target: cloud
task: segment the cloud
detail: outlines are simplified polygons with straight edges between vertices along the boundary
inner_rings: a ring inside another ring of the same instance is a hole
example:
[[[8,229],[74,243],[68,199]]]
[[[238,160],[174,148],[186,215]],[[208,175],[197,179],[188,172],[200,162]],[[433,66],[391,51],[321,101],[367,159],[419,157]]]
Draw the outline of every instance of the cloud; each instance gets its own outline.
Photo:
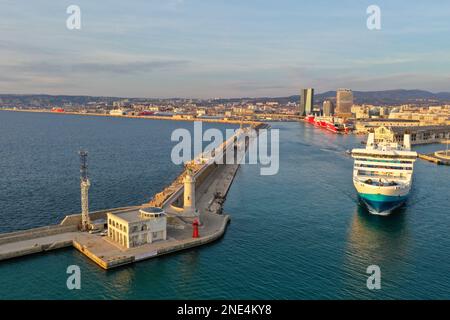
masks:
[[[233,83],[227,86],[229,88],[233,90],[248,92],[251,91],[257,91],[264,90],[262,91],[270,90],[268,91],[275,90],[281,90],[286,89],[286,85],[271,84],[265,83],[261,83],[249,81],[250,82],[243,82]]]
[[[189,61],[183,60],[162,60],[158,61],[149,61],[131,62],[111,63],[91,62],[75,63],[71,64],[42,62],[37,61],[32,63],[3,65],[2,68],[8,70],[8,74],[57,75],[62,75],[67,76],[71,74],[89,74],[93,73],[114,74],[132,74],[147,73],[159,70],[164,70],[178,68],[182,68],[190,63]]]
[[[140,62],[118,63],[82,63],[71,65],[71,70],[75,72],[83,72],[90,73],[94,72],[107,73],[130,74],[145,73],[152,72],[158,70],[164,70],[168,69],[181,68],[189,64],[189,62],[184,60],[171,60],[167,61],[148,61]]]
[[[398,58],[389,57],[385,58],[378,58],[356,59],[351,61],[357,65],[373,66],[384,65],[404,64],[405,63],[417,62],[419,59],[415,58],[403,57],[405,58],[400,57]]]
[[[32,51],[33,55],[42,54],[49,54],[54,55],[59,53],[63,53],[65,51],[61,47],[57,48],[41,46],[31,44],[22,42],[18,42],[13,40],[9,40],[1,39],[0,42],[0,49],[4,52],[14,55],[21,54],[28,54]]]
[[[174,69],[178,70],[183,68],[190,63],[184,60],[161,60],[157,61],[148,61],[117,63],[84,62],[71,64],[43,62],[38,62],[18,64],[6,64],[9,62],[3,62],[7,65],[0,65],[0,69],[4,71],[0,75],[0,82],[3,92],[8,93],[42,93],[61,94],[62,92],[74,94],[90,94],[94,95],[99,92],[103,92],[103,95],[114,95],[121,90],[121,95],[125,96],[130,95],[142,95],[146,83],[160,76],[146,76],[156,72],[163,72]],[[128,85],[124,86],[124,80],[127,75],[131,76],[126,80]],[[140,91],[136,91],[138,87]]]
[[[167,1],[167,4],[168,8],[174,10],[172,9],[177,9],[185,3],[185,1],[183,0],[167,0],[169,1],[165,0]]]

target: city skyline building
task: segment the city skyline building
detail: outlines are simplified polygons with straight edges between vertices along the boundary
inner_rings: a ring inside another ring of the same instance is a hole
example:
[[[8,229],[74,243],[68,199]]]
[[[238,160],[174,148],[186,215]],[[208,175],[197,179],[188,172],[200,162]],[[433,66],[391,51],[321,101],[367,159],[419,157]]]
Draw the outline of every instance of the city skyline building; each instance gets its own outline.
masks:
[[[338,89],[336,93],[336,106],[335,113],[338,114],[351,114],[351,109],[353,105],[353,92],[349,89]]]
[[[323,107],[322,111],[324,116],[332,116],[334,113],[334,105],[332,101],[330,100],[324,100],[323,105]]]
[[[300,99],[300,105],[299,112],[300,116],[304,116],[312,113],[313,112],[314,102],[314,89],[312,88],[306,88],[308,89],[303,89],[301,90]]]

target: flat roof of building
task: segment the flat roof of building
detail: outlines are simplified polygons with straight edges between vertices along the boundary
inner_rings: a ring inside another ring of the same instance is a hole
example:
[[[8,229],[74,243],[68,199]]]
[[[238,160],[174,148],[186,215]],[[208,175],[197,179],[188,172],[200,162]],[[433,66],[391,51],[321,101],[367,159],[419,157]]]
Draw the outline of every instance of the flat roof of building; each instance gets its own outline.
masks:
[[[358,119],[359,121],[364,122],[400,122],[419,123],[420,121],[421,120],[407,119],[398,119],[380,118],[371,118],[369,119]]]
[[[415,133],[420,132],[430,132],[437,133],[446,132],[450,132],[450,126],[419,126],[401,127],[392,126],[387,128],[390,129],[396,133],[403,133],[406,131]]]
[[[139,209],[147,213],[162,213],[165,211],[161,208],[157,207],[147,207],[149,208]]]
[[[139,210],[132,210],[134,211],[130,211],[118,213],[108,213],[108,215],[111,215],[121,219],[128,223],[136,222],[141,221],[146,219],[142,219],[140,215]]]
[[[134,210],[118,213],[109,213],[107,214],[112,215],[121,219],[129,223],[137,222],[150,219],[151,218],[145,218],[141,216],[140,212],[141,210],[147,213],[153,214],[154,213],[164,213],[164,211],[160,208],[154,207],[151,207],[147,208],[135,210]]]

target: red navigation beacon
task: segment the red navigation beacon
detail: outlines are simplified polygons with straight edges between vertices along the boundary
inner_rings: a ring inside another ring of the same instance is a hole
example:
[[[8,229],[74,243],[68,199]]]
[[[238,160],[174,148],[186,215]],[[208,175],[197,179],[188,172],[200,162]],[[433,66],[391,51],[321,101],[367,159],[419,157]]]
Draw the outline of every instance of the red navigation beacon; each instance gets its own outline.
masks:
[[[199,228],[199,223],[197,219],[196,218],[193,222],[192,227],[193,225],[193,236],[191,237],[195,238],[199,238],[199,233],[198,226]]]

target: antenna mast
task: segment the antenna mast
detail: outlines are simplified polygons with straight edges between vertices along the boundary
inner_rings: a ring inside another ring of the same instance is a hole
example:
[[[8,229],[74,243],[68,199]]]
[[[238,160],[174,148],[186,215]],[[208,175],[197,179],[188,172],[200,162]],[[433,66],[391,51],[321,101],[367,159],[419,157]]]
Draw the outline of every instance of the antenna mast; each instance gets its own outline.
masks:
[[[89,192],[90,182],[88,177],[87,162],[87,152],[81,149],[79,153],[80,157],[80,178],[81,200],[82,217],[81,230],[85,231],[89,230],[90,223],[91,223],[89,215],[88,190]]]

